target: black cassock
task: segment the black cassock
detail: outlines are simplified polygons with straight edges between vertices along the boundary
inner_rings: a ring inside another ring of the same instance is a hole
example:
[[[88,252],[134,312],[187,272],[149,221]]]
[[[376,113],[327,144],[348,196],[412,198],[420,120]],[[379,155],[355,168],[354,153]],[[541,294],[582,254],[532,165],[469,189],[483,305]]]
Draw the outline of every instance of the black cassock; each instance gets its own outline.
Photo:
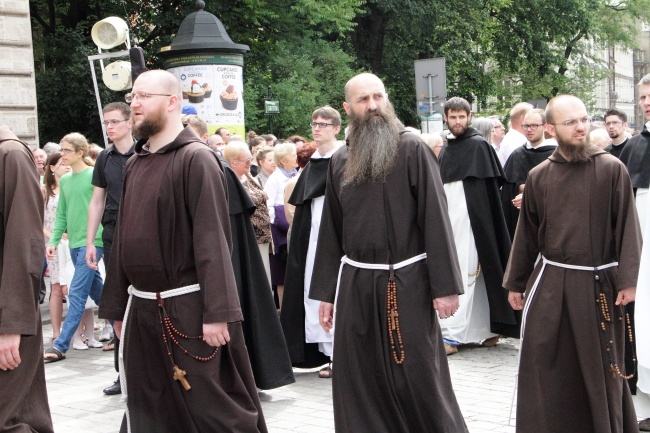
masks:
[[[260,254],[250,217],[256,208],[254,203],[225,159],[221,159],[226,177],[228,191],[229,209],[233,248],[232,261],[240,302],[244,319],[242,323],[243,332],[256,386],[261,389],[271,389],[290,384],[295,382],[286,344],[280,324],[272,293]]]
[[[465,133],[454,139],[450,139],[440,154],[440,168],[443,184],[462,180],[471,227],[475,238],[476,246],[485,282],[490,310],[490,327],[492,333],[518,338],[520,331],[520,312],[515,312],[509,304],[507,291],[502,287],[503,275],[509,256],[511,244],[504,218],[498,189],[505,179],[502,168],[493,147],[487,143],[476,129],[469,127]]]
[[[512,204],[512,200],[519,194],[519,185],[525,184],[529,171],[550,156],[558,146],[545,145],[534,148],[528,148],[524,145],[512,152],[505,165],[504,169],[506,180],[501,189],[501,197],[502,207],[511,240],[513,239],[519,216],[519,210]]]

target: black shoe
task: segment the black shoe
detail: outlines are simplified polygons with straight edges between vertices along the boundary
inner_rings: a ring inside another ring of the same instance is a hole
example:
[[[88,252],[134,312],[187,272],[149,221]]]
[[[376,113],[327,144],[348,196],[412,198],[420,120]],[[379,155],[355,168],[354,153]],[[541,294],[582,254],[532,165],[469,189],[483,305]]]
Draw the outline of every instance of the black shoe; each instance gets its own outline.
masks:
[[[639,422],[639,427],[640,431],[650,431],[650,418],[648,418]]]
[[[112,385],[108,387],[103,390],[103,393],[107,395],[116,395],[121,394],[121,386],[119,378]]]
[[[67,298],[64,296],[62,299],[62,303],[67,303]]]

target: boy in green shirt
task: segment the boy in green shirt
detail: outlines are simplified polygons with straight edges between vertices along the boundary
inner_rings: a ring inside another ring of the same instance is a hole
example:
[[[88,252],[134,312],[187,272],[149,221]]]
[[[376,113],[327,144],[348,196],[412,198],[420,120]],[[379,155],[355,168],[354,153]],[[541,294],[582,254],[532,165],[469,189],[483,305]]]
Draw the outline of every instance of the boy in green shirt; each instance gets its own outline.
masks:
[[[92,183],[93,163],[88,156],[88,143],[85,137],[77,132],[64,136],[60,143],[63,163],[71,167],[72,172],[63,176],[60,181],[60,196],[55,223],[46,253],[48,259],[53,259],[56,253],[56,248],[64,232],[67,232],[71,256],[75,269],[69,292],[69,309],[60,335],[51,348],[45,351],[44,358],[45,362],[54,362],[64,359],[72,338],[84,313],[86,301],[89,295],[98,305],[103,289],[103,280],[98,270],[91,269],[86,263],[86,234],[88,219],[88,209],[93,191]],[[95,238],[96,253],[97,261],[102,255],[101,226]]]

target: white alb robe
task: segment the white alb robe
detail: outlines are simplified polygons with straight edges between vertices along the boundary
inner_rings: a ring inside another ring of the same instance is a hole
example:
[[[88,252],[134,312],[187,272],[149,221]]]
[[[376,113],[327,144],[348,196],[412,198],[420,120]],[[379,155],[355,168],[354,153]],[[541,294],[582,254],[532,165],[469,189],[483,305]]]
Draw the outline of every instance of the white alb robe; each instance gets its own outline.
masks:
[[[482,272],[476,277],[479,260],[469,216],[462,180],[445,184],[444,188],[447,196],[449,215],[457,251],[465,293],[459,297],[460,306],[454,316],[440,320],[442,335],[445,339],[455,341],[461,344],[478,343],[497,335],[490,332],[490,324],[489,307],[486,288]]]

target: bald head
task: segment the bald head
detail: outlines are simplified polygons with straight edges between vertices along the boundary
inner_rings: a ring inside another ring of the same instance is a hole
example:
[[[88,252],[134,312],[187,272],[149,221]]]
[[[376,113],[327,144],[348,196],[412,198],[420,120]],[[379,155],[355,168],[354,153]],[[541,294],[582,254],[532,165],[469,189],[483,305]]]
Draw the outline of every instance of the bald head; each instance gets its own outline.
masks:
[[[522,126],[524,118],[529,111],[533,110],[534,106],[529,103],[523,102],[517,104],[510,110],[509,114],[512,128],[513,128],[520,132],[524,133]]]
[[[363,73],[354,77],[348,81],[345,87],[345,96],[346,100],[343,105],[348,116],[353,115],[362,116],[369,112],[374,113],[378,110],[382,111],[386,109],[388,103],[388,99],[383,82],[375,74]]]
[[[349,80],[346,84],[344,89],[345,93],[345,99],[347,103],[353,102],[350,98],[353,91],[359,88],[365,88],[371,86],[375,86],[381,89],[383,93],[385,93],[385,89],[382,81],[376,75],[369,73],[362,73],[355,76]]]
[[[178,100],[182,102],[182,95],[180,83],[174,75],[164,70],[151,70],[141,74],[136,80],[132,88],[136,90],[137,85],[146,83],[147,89],[142,90],[151,93],[169,94],[177,96]],[[178,112],[182,111],[182,106],[178,103]]]
[[[578,98],[572,95],[560,95],[550,100],[545,110],[546,120],[548,124],[553,124],[567,120],[565,119],[559,118],[559,115],[568,112],[574,111],[582,113],[584,112],[586,116],[586,109],[584,103]],[[581,116],[575,116],[578,117],[582,117],[581,113]]]

